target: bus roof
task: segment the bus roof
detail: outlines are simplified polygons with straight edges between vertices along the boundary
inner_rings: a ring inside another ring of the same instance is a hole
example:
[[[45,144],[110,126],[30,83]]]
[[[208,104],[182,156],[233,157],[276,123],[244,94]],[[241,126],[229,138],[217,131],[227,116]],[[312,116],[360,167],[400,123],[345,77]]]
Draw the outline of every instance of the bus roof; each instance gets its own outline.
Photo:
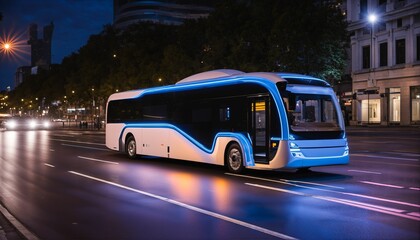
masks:
[[[206,80],[215,79],[223,77],[227,77],[244,74],[244,72],[236,70],[230,69],[220,69],[216,70],[208,71],[196,74],[193,75],[185,78],[177,82],[176,84],[181,84],[195,82]]]
[[[321,79],[310,76],[300,74],[280,72],[279,73],[261,72],[246,73],[244,72],[232,69],[217,69],[219,70],[214,70],[200,73],[190,76],[181,80],[176,83],[176,85],[180,84],[184,84],[200,82],[205,81],[216,80],[220,78],[235,77],[260,77],[265,78],[275,83],[280,81],[285,80],[290,84],[299,84],[319,86],[330,87],[330,85],[325,81]],[[278,75],[276,77],[272,75]]]
[[[310,76],[299,74],[291,73],[287,73],[279,72],[281,73],[277,73],[277,75],[286,80],[288,84],[297,84],[312,85],[317,86],[330,87],[330,84],[327,82],[321,79]]]
[[[170,85],[156,88],[154,89],[163,88],[169,88],[176,87],[180,85],[192,85],[199,84],[203,82],[214,82],[222,80],[237,79],[241,79],[260,78],[268,80],[274,83],[283,82],[290,84],[312,85],[316,86],[331,87],[326,81],[313,77],[299,74],[289,73],[260,72],[247,73],[240,71],[232,69],[219,69],[217,70],[209,71],[196,74],[183,79],[179,81],[174,85]],[[113,100],[127,98],[134,98],[140,95],[140,94],[147,89],[138,89],[140,90],[124,91],[126,92],[115,93],[110,96],[108,100]]]

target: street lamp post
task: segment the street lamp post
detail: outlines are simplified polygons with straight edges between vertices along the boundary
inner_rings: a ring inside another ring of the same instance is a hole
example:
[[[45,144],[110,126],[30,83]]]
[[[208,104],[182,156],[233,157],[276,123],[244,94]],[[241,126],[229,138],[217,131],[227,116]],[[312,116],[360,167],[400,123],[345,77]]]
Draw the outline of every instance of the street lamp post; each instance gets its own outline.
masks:
[[[368,87],[370,86],[374,86],[375,84],[375,60],[375,56],[374,37],[374,25],[377,20],[377,16],[373,13],[368,15],[368,20],[371,24],[371,32],[370,30],[371,36],[371,61],[369,74]],[[370,124],[371,111],[369,99],[370,92],[368,92],[368,124]]]

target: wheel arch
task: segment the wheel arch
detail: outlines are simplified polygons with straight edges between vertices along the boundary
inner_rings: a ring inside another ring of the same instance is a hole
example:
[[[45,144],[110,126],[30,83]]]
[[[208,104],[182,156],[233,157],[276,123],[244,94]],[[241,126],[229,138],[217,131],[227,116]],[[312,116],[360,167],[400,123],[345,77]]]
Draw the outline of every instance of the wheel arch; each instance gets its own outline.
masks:
[[[129,132],[121,134],[121,136],[119,142],[119,151],[123,153],[125,153],[126,149],[126,145],[127,139],[130,137],[134,137],[132,138],[136,139],[133,133],[132,132]]]
[[[227,143],[224,150],[223,154],[224,158],[223,162],[226,167],[227,162],[227,158],[225,157],[228,151],[228,150],[232,144],[238,144],[242,152],[243,157],[244,159],[243,163],[245,167],[255,166],[255,164],[253,156],[252,145],[249,139],[245,137],[245,136],[241,134],[236,136]]]

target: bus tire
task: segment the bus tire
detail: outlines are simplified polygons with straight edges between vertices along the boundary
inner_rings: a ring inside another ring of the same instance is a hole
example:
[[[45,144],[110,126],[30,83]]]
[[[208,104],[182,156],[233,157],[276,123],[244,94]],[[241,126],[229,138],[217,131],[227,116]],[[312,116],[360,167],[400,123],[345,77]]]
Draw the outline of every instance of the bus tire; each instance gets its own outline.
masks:
[[[136,149],[136,142],[134,136],[130,135],[127,139],[126,141],[125,148],[127,156],[131,159],[137,158],[135,157],[137,156]]]
[[[225,163],[229,171],[233,173],[239,173],[243,171],[244,167],[243,156],[242,151],[238,143],[233,143],[228,146],[225,156]]]

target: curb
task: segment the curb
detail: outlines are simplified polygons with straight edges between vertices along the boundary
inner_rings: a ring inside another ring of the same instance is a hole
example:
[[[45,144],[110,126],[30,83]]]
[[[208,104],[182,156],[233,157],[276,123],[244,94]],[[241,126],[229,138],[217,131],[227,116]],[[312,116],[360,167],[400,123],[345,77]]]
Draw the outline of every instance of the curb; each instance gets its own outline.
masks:
[[[39,238],[37,237],[18,221],[14,216],[9,213],[9,211],[0,204],[0,240],[39,240]]]

